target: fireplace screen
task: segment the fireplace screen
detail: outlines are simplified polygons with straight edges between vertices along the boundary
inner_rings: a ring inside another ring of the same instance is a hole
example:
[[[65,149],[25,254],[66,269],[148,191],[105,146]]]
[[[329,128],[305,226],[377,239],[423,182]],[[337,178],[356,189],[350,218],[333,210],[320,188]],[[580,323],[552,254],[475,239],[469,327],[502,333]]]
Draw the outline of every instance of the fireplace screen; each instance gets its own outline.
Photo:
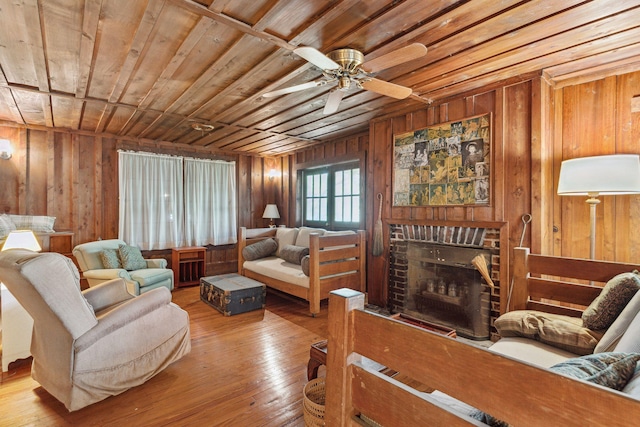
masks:
[[[403,310],[406,314],[456,329],[458,335],[472,339],[489,339],[490,294],[486,285],[482,283],[481,276],[470,261],[479,254],[490,260],[490,254],[487,250],[421,242],[410,242],[407,249],[408,271]]]

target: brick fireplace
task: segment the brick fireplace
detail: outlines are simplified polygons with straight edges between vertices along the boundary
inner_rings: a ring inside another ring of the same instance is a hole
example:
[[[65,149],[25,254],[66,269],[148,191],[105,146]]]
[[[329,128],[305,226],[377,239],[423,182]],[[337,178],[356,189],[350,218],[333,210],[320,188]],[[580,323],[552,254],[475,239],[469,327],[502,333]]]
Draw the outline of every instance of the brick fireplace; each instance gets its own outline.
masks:
[[[405,223],[388,223],[390,244],[389,293],[389,307],[393,313],[402,313],[456,329],[459,335],[472,339],[486,339],[495,337],[494,320],[500,315],[501,283],[506,283],[508,275],[506,268],[501,268],[501,262],[508,266],[508,256],[502,252],[508,249],[507,223],[439,221],[413,221]],[[483,256],[495,288],[490,286],[471,262],[477,256]]]

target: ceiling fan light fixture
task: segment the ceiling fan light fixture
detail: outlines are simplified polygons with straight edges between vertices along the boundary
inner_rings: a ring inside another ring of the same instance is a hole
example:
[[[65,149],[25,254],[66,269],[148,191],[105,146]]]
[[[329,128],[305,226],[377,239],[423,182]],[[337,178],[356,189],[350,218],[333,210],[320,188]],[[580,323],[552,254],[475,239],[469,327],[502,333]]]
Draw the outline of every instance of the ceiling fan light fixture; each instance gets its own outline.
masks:
[[[364,55],[360,51],[353,49],[346,48],[344,49],[340,49],[330,52],[327,56],[334,61],[340,65],[343,70],[349,73],[353,73],[357,72],[358,67],[364,62]]]
[[[349,89],[350,87],[351,82],[351,78],[348,76],[341,76],[338,81],[338,89],[341,90],[345,91]]]

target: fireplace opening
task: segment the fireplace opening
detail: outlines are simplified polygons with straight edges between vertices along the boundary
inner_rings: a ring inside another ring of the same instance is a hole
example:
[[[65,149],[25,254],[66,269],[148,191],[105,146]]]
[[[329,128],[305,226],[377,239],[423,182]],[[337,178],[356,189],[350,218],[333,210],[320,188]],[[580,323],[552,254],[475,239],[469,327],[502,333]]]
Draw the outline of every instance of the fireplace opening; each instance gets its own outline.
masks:
[[[454,246],[435,243],[409,242],[406,253],[408,265],[405,294],[402,311],[412,316],[456,329],[458,335],[475,340],[488,339],[490,335],[490,290],[483,282],[480,274],[471,262],[478,255],[483,256],[489,265],[492,253],[485,249]]]

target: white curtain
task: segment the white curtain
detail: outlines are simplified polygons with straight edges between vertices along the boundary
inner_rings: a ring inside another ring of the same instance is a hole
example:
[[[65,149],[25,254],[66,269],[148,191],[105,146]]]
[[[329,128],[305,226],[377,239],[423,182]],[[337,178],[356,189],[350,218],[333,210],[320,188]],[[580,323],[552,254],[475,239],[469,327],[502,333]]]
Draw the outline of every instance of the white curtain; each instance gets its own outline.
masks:
[[[119,238],[132,245],[144,250],[164,249],[174,247],[184,246],[183,173],[183,157],[178,157],[144,153],[119,151]]]
[[[186,158],[185,163],[185,240],[188,245],[200,246],[209,244],[214,245],[232,244],[237,242],[236,203],[236,177],[235,162],[228,162]]]

